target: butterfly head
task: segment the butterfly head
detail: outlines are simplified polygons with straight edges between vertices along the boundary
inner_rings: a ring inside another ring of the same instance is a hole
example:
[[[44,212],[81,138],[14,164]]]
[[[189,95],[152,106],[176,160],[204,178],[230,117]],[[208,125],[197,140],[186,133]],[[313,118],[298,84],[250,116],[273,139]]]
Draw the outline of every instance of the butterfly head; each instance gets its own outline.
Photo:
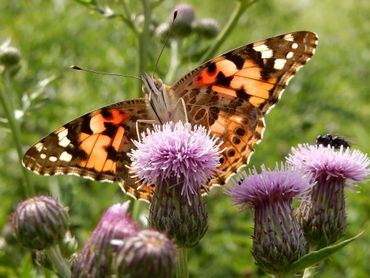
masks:
[[[168,101],[166,97],[167,93],[166,87],[162,80],[153,77],[148,74],[144,73],[142,76],[143,86],[143,90],[150,105],[156,116],[161,123],[171,120],[170,114],[169,112],[170,110],[168,105]]]

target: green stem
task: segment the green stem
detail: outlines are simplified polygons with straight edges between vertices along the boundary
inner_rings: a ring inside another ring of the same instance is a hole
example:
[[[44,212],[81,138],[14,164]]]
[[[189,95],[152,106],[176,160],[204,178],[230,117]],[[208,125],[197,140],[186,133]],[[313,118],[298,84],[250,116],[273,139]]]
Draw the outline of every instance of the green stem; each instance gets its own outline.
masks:
[[[202,57],[201,60],[203,62],[208,60],[214,57],[217,51],[222,44],[225,40],[231,33],[241,16],[248,8],[256,2],[259,0],[252,0],[248,1],[244,0],[240,0],[238,1],[237,2],[236,7],[232,15],[229,19],[229,20],[221,31],[216,38],[214,43]]]
[[[59,276],[63,278],[69,278],[71,277],[71,273],[69,265],[67,263],[63,257],[61,253],[60,249],[58,245],[56,245],[46,249],[46,253],[52,264],[55,271],[58,275]]]
[[[136,34],[134,35],[138,35],[138,31],[136,27],[134,22],[131,17],[132,13],[131,13],[125,0],[123,0],[121,1],[122,5],[124,14],[121,18],[122,19],[124,23],[126,23],[129,28]]]
[[[7,83],[10,82],[7,78],[3,78],[5,79],[6,86],[4,86],[3,82],[0,82],[1,87],[0,88],[0,101],[5,113],[6,117],[8,121],[8,125],[11,131],[16,149],[23,177],[24,192],[25,196],[30,196],[34,195],[35,191],[29,179],[27,169],[24,168],[22,164],[23,153],[22,148],[19,122],[15,119],[13,103],[12,104],[11,98],[14,92],[10,90],[11,86]]]
[[[143,28],[140,33],[139,38],[139,76],[140,76],[145,72],[147,71],[148,48],[151,44],[150,45],[149,29],[151,21],[151,6],[149,2],[149,0],[141,0],[143,7],[143,13],[144,19]],[[141,93],[141,88],[142,84],[141,80],[139,80],[137,94],[130,97],[138,97]]]
[[[176,277],[179,278],[188,278],[189,276],[188,269],[188,265],[187,248],[182,248],[178,247],[177,250],[177,264]]]
[[[165,79],[168,83],[172,81],[179,64],[178,56],[179,48],[179,44],[178,40],[174,39],[173,38],[170,42],[171,56],[169,68],[168,72],[165,78]]]
[[[132,218],[136,220],[139,220],[140,215],[142,208],[142,201],[136,200],[133,202],[132,209]]]

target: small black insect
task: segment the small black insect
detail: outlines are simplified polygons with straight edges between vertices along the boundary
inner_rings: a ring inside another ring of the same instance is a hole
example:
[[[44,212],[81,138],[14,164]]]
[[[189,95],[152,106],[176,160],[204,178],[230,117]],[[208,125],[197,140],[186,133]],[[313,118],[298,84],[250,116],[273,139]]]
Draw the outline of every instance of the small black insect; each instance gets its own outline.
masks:
[[[343,137],[335,136],[334,136],[330,134],[325,134],[327,135],[319,135],[316,140],[316,145],[322,145],[325,147],[326,147],[330,146],[336,148],[334,149],[338,149],[342,146],[344,148],[349,148],[350,146],[350,145]]]

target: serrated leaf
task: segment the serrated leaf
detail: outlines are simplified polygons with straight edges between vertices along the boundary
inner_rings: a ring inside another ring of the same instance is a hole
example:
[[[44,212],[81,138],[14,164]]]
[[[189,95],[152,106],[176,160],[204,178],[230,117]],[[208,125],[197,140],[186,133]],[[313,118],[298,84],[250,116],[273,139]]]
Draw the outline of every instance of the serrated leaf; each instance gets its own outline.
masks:
[[[325,258],[346,246],[346,245],[350,243],[361,236],[364,233],[362,232],[351,238],[344,240],[340,242],[315,251],[313,251],[307,254],[297,261],[290,265],[288,270],[287,268],[287,273],[296,273],[301,271],[306,268],[316,264],[323,260]]]

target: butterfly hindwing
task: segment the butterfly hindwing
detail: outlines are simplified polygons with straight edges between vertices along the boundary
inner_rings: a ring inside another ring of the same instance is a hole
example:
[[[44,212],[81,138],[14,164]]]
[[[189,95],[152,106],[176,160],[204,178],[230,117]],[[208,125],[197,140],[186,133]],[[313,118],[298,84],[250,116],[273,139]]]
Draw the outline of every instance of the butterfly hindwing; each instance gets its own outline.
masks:
[[[206,63],[189,73],[172,86],[172,94],[177,98],[183,98],[187,106],[188,117],[193,124],[201,124],[206,126],[224,142],[221,148],[227,148],[221,159],[220,174],[208,185],[223,184],[238,168],[247,163],[253,151],[253,144],[258,143],[262,138],[265,126],[264,121],[264,116],[278,100],[289,81],[295,74],[313,55],[317,44],[317,37],[315,33],[302,31],[285,34],[255,42],[229,52]]]

